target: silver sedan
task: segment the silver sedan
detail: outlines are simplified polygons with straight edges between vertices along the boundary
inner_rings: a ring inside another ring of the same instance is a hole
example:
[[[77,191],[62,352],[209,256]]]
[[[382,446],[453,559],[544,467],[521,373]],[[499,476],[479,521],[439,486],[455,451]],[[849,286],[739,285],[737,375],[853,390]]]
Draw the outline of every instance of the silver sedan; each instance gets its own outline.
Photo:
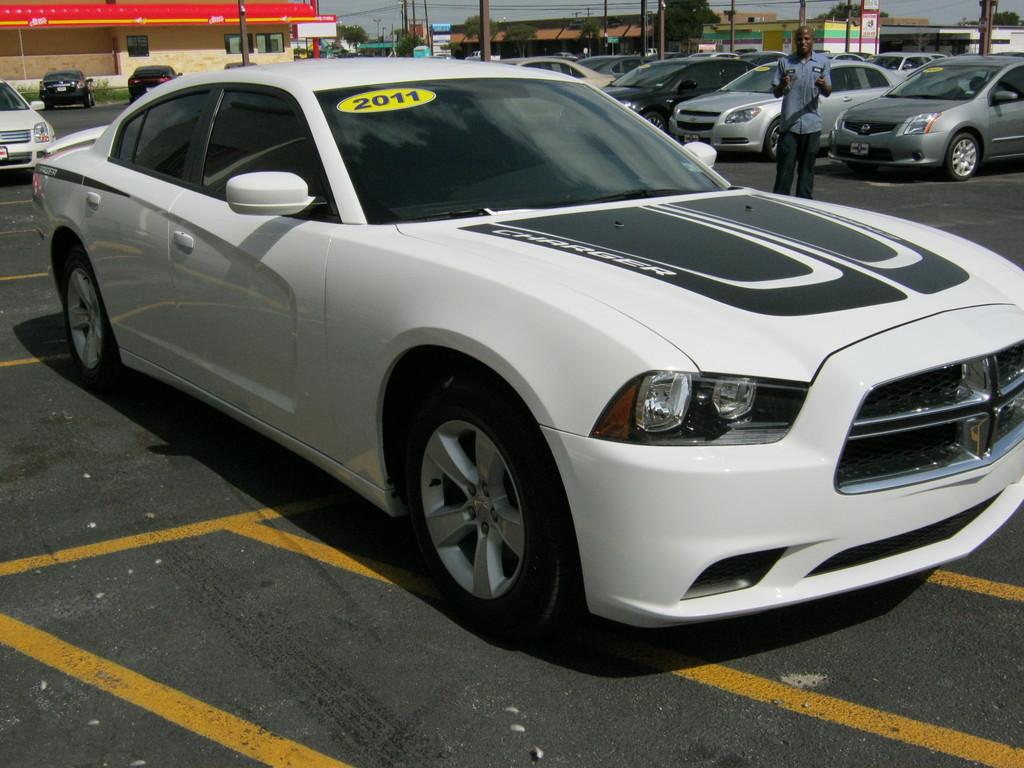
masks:
[[[775,161],[781,117],[781,99],[773,97],[771,84],[776,65],[766,64],[757,67],[734,80],[718,91],[678,104],[670,124],[670,132],[683,142],[700,141],[709,143],[720,152],[756,152],[769,161]],[[843,110],[881,95],[899,79],[892,73],[870,63],[844,60],[831,62],[833,95],[819,100],[819,108],[823,118],[822,147],[827,147],[829,135],[837,117]]]
[[[919,70],[882,97],[850,109],[839,117],[831,142],[830,157],[846,162],[854,171],[871,172],[880,166],[941,167],[947,179],[963,182],[973,176],[981,162],[1024,156],[1024,61],[1014,57],[992,56],[964,56],[938,60]]]

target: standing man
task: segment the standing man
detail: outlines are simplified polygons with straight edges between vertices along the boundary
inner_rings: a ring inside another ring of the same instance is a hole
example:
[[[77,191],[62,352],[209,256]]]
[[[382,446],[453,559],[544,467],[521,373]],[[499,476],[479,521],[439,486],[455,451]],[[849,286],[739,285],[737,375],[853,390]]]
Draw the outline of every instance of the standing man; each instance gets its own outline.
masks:
[[[772,83],[774,96],[783,98],[782,115],[777,152],[777,172],[773,193],[789,195],[796,171],[796,197],[812,198],[815,161],[819,150],[822,118],[818,110],[819,95],[829,96],[832,91],[829,58],[813,51],[814,36],[811,27],[804,25],[795,30],[794,50],[789,56],[779,59]]]

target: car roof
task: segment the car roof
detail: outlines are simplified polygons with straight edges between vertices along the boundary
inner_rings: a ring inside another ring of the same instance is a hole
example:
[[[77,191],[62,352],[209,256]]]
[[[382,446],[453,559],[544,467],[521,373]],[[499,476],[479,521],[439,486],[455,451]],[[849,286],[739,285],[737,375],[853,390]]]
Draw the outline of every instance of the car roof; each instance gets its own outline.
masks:
[[[215,83],[259,83],[273,85],[296,93],[406,81],[437,79],[485,78],[524,78],[566,81],[566,75],[542,69],[503,65],[501,61],[487,62],[434,58],[413,58],[353,57],[340,59],[313,59],[193,73],[174,82],[182,86]]]
[[[68,69],[58,70],[46,72],[43,77],[43,79],[65,77],[78,77],[82,74],[80,70]]]

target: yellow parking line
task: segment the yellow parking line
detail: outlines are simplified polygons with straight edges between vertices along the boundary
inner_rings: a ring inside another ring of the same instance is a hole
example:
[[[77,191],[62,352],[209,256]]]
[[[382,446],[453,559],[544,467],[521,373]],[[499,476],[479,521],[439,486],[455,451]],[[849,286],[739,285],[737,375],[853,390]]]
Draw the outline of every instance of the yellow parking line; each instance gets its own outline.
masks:
[[[439,594],[432,581],[403,569],[366,558],[356,558],[328,545],[287,532],[256,523],[239,521],[239,523],[230,525],[229,530],[264,543],[315,559],[327,564],[393,585],[428,598],[438,598]]]
[[[926,582],[973,592],[1009,600],[1024,602],[1024,588],[1007,584],[940,570],[932,573],[925,580]]]
[[[627,639],[606,635],[597,639],[587,638],[587,644],[601,652],[611,652],[623,658],[731,693],[767,703],[798,713],[975,762],[993,768],[1024,768],[1024,750],[943,727],[933,725],[832,697],[791,687],[784,684],[643,643],[633,638]]]
[[[31,358],[8,361],[0,361],[0,368],[17,366],[40,363],[70,358],[69,353],[63,353],[54,355],[37,358]]]
[[[53,553],[28,557],[0,563],[0,577],[45,567],[136,548],[173,541],[225,530],[244,522],[252,523],[292,515],[325,507],[337,502],[342,497],[334,496],[283,505],[276,509],[267,508],[157,531],[134,535],[61,550]]]
[[[0,282],[26,279],[33,278],[46,277],[47,273],[34,273],[30,274],[0,277]]]
[[[351,768],[346,764],[326,756],[300,744],[273,734],[262,727],[205,703],[117,664],[65,642],[54,636],[0,613],[0,642],[29,657],[155,714],[192,732],[274,768]]]

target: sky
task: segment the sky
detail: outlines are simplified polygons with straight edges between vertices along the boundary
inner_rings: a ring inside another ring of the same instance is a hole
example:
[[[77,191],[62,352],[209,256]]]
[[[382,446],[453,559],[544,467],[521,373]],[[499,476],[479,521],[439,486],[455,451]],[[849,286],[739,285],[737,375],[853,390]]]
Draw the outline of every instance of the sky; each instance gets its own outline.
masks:
[[[318,12],[337,15],[340,23],[360,25],[372,36],[390,32],[393,27],[401,24],[402,0],[318,0]],[[578,0],[574,2],[563,0],[489,0],[491,18],[496,21],[599,15],[604,14],[605,0]],[[927,17],[935,25],[954,25],[963,18],[977,20],[981,9],[978,0],[880,0],[880,8],[891,16]],[[479,14],[479,0],[405,0],[410,16],[436,23],[461,24],[467,17]],[[760,2],[756,0],[734,0],[737,13],[776,12],[780,18],[798,18],[800,0],[779,0],[775,2]],[[640,13],[640,0],[607,0],[608,15]],[[807,16],[812,17],[832,8],[840,0],[806,0]],[[1024,0],[999,0],[998,10],[1002,12],[1012,11],[1024,18]],[[715,11],[729,10],[732,0],[709,0],[710,7]],[[647,10],[655,10],[658,0],[646,0]]]

